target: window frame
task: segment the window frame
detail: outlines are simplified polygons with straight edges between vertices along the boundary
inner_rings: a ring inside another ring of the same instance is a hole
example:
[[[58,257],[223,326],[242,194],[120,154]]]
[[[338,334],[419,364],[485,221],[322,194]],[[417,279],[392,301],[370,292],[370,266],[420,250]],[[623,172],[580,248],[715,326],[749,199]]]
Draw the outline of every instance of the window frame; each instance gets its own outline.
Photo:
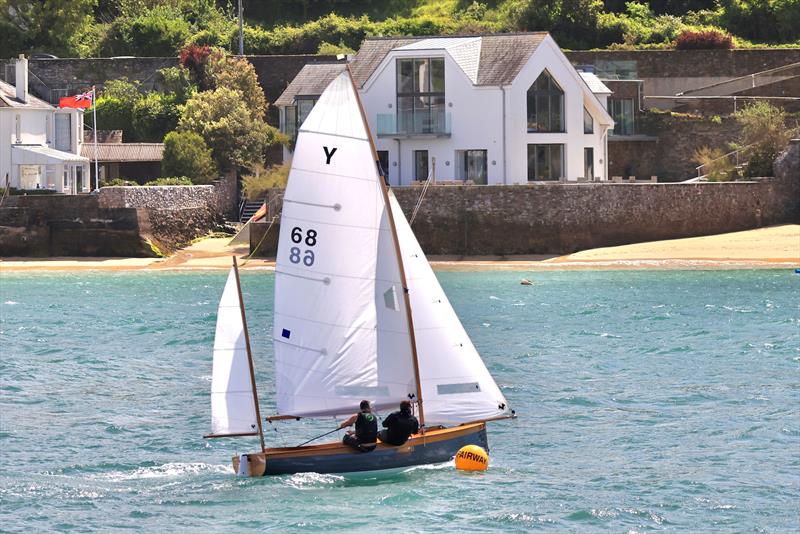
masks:
[[[565,91],[548,70],[544,69],[528,89],[526,93],[527,133],[566,133],[566,122]],[[558,123],[554,128],[553,124],[554,120],[553,102],[557,98]],[[547,83],[547,88],[536,87],[544,79]],[[540,120],[540,113],[546,116],[546,125]],[[539,110],[546,101],[547,111]]]
[[[413,150],[414,176],[414,181],[426,181],[430,172],[430,167],[429,150]],[[418,165],[418,157],[423,154],[424,152],[425,170],[425,177],[420,177],[418,172],[420,169]]]
[[[583,111],[584,109],[584,116],[583,114],[584,122],[584,134],[594,134],[594,118],[584,105]]]
[[[631,98],[608,98],[608,111],[614,121],[614,128],[610,135],[619,136],[630,136],[635,135],[635,99]],[[626,107],[629,108],[629,113],[626,114]]]
[[[565,161],[565,144],[561,143],[529,143],[527,146],[528,182],[553,181],[559,181],[566,176]],[[543,177],[539,170],[539,147],[546,149],[548,164],[548,177]],[[552,157],[554,148],[558,148],[560,155],[556,165],[553,165],[553,161]],[[559,176],[554,176],[557,172]],[[533,159],[531,156],[533,150]]]
[[[443,128],[445,108],[445,70],[444,57],[433,56],[429,57],[396,58],[396,81],[395,85],[396,93],[397,131],[403,133],[434,133]],[[408,73],[403,74],[403,66],[411,64],[411,81],[409,90],[407,81]],[[425,81],[420,85],[418,75],[422,64],[426,65],[425,72]],[[441,74],[440,84],[434,81],[433,71],[438,70]],[[424,90],[418,88],[422,85]],[[435,70],[434,64],[438,65]]]

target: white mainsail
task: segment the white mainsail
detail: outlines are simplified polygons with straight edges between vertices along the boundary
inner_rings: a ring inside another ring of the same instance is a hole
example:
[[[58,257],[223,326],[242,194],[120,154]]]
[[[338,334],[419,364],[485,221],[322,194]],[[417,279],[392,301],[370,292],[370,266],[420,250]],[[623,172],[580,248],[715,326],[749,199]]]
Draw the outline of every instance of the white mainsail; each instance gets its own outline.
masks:
[[[425,420],[427,425],[460,423],[492,418],[510,413],[507,402],[468,336],[439,283],[409,225],[393,193],[389,191],[389,195],[409,291],[415,334]]]
[[[417,391],[405,303],[398,263],[377,167],[349,74],[345,71],[328,86],[300,128],[283,204],[276,268],[274,324],[277,406],[279,414],[308,417],[353,414],[362,398],[372,401],[377,409],[393,408]]]
[[[230,272],[219,304],[213,353],[213,366],[211,392],[212,436],[258,434],[258,420],[252,386],[242,313],[235,270],[232,268]]]

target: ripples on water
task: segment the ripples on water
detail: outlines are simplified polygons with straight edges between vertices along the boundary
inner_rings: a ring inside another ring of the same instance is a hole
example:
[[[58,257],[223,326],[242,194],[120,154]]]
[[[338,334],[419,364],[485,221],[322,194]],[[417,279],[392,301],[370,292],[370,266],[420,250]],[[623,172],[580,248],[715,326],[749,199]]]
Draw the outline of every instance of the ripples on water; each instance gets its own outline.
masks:
[[[788,271],[438,273],[473,340],[520,418],[490,425],[491,469],[482,475],[458,473],[449,465],[426,466],[384,476],[303,474],[254,480],[234,478],[228,460],[233,452],[254,449],[256,440],[202,440],[209,424],[210,365],[217,300],[225,280],[225,273],[155,274],[133,273],[3,274],[0,282],[0,525],[10,531],[142,529],[149,531],[188,529],[216,532],[263,530],[310,532],[321,530],[363,531],[377,527],[403,531],[680,531],[797,531],[800,496],[800,418],[798,408],[800,349],[800,277]],[[263,412],[273,413],[270,330],[273,278],[267,273],[242,274],[256,356]],[[266,430],[272,444],[294,445],[328,428],[330,423],[301,421]],[[519,286],[522,276],[534,280],[534,286]]]

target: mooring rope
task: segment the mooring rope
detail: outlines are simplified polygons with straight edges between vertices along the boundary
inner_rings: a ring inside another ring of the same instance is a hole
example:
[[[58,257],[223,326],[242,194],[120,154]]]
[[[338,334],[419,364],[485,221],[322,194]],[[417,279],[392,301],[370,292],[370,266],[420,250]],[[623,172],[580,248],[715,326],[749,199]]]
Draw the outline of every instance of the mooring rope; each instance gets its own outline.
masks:
[[[267,229],[259,242],[255,248],[251,251],[249,255],[246,256],[242,264],[242,266],[246,265],[250,260],[253,256],[259,249],[263,243],[270,231],[278,217],[277,216],[273,216]]]

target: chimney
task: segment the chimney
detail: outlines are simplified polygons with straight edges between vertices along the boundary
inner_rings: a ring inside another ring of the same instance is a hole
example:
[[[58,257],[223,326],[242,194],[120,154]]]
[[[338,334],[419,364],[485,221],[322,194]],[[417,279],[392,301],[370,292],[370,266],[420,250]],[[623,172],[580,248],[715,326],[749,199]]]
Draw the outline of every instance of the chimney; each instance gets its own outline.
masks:
[[[28,103],[28,62],[24,55],[25,54],[20,54],[16,64],[15,80],[16,88],[16,99],[24,103]]]

